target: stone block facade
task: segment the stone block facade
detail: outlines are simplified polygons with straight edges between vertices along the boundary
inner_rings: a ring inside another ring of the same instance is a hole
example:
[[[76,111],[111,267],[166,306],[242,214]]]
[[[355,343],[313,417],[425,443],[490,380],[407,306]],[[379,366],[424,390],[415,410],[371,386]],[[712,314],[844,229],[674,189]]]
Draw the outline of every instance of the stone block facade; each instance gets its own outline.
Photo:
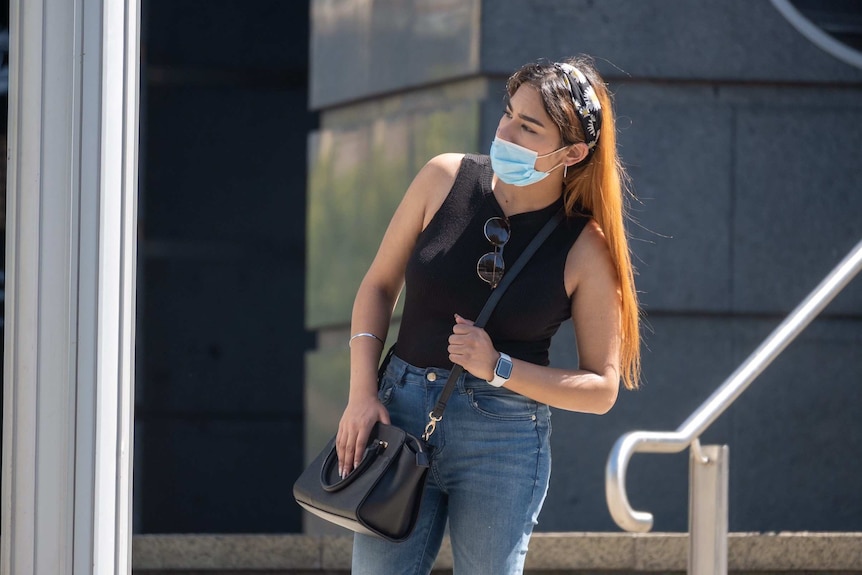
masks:
[[[640,391],[622,393],[617,406],[604,417],[554,411],[554,472],[539,531],[615,531],[604,500],[604,467],[613,441],[628,430],[675,430],[862,237],[862,72],[820,50],[795,30],[767,0],[704,0],[686,3],[573,0],[402,2],[312,2],[311,106],[320,113],[321,127],[310,139],[307,328],[317,333],[318,348],[307,357],[306,398],[341,377],[344,384],[330,391],[325,410],[307,411],[307,459],[334,428],[346,395],[346,339],[353,296],[393,210],[415,171],[433,155],[444,151],[487,152],[500,114],[505,77],[524,62],[585,52],[593,55],[615,94],[621,152],[633,180],[631,237],[645,317],[644,384]],[[862,530],[861,462],[852,455],[862,443],[862,426],[853,414],[862,399],[862,281],[857,279],[701,439],[730,445],[730,528],[734,531],[827,530]],[[687,457],[682,454],[635,456],[628,475],[631,504],[655,514],[657,531],[687,530]],[[571,327],[564,325],[554,342],[551,360],[560,367],[578,364]]]

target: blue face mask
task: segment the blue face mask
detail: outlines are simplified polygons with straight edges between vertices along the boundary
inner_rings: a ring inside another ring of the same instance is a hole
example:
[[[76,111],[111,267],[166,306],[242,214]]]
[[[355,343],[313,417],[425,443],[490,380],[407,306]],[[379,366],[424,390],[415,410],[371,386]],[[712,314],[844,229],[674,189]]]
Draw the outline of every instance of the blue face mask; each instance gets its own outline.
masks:
[[[508,184],[518,186],[527,186],[539,182],[548,176],[550,172],[561,166],[562,162],[546,172],[535,170],[535,160],[555,154],[568,147],[566,146],[541,156],[536,152],[499,138],[495,137],[490,150],[490,157],[493,170],[500,180]]]

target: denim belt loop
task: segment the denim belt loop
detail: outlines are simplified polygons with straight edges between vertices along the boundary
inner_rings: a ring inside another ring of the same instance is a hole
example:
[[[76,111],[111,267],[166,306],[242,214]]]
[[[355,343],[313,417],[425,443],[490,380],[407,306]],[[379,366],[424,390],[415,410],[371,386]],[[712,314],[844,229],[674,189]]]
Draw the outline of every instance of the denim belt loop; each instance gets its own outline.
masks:
[[[386,374],[392,377],[394,381],[400,384],[406,371],[409,367],[409,365],[395,354],[393,354],[387,367]]]

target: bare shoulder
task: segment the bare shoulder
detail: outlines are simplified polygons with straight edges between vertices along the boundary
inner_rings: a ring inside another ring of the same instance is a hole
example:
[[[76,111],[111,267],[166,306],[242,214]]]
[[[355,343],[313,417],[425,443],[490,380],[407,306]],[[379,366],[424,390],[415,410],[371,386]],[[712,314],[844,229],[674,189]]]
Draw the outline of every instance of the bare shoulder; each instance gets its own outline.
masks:
[[[604,255],[610,259],[610,252],[607,239],[603,230],[595,219],[591,219],[586,225],[572,248],[576,252],[580,249],[588,255],[595,257]]]
[[[588,278],[606,281],[610,280],[616,281],[616,272],[606,235],[602,227],[592,218],[585,226],[569,252],[566,264],[565,279],[567,293],[572,294],[582,282]]]
[[[422,228],[426,227],[443,203],[454,183],[465,154],[457,153],[446,153],[434,157],[427,162],[419,172],[408,190],[408,196],[412,196],[423,205],[424,219]]]
[[[457,176],[464,154],[452,153],[446,153],[434,157],[428,161],[418,173],[414,182],[427,191],[446,194],[453,184]]]
[[[459,170],[465,154],[461,153],[445,153],[436,156],[429,160],[423,170],[427,169],[435,172],[440,176],[444,176],[452,179],[453,181]]]

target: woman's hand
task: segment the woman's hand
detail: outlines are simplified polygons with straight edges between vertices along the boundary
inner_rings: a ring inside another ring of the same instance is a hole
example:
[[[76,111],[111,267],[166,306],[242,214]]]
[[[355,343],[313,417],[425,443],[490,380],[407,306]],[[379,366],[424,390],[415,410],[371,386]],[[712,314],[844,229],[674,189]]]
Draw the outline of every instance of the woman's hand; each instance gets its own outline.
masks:
[[[376,396],[366,396],[359,399],[350,399],[341,419],[336,439],[336,448],[339,464],[339,473],[341,478],[345,477],[357,467],[361,461],[371,430],[375,423],[380,422],[390,425],[390,419],[388,411],[380,402]]]
[[[482,328],[474,326],[474,322],[455,314],[455,324],[449,339],[448,351],[450,360],[454,363],[461,366],[468,372],[476,377],[487,380],[493,379],[495,366],[500,355],[486,331]]]

